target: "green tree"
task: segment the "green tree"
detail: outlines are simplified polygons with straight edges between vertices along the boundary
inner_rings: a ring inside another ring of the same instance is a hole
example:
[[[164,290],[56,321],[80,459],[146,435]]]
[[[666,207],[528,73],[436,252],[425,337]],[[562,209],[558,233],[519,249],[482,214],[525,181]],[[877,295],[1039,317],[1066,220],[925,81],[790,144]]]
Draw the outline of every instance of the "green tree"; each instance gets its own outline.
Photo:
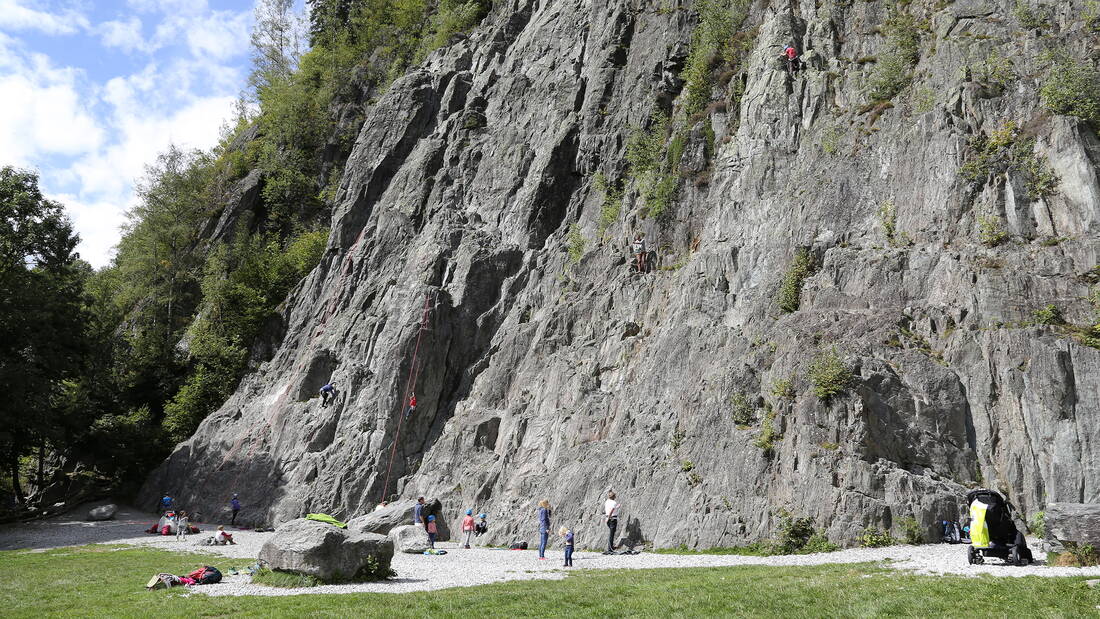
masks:
[[[40,191],[36,174],[8,167],[0,168],[0,385],[4,385],[4,396],[0,401],[0,452],[17,499],[23,500],[19,475],[19,458],[37,448],[40,481],[46,442],[63,440],[57,429],[62,427],[58,402],[64,380],[77,374],[83,354],[82,337],[84,318],[81,303],[81,284],[89,271],[74,251],[78,240],[60,204],[45,198]]]

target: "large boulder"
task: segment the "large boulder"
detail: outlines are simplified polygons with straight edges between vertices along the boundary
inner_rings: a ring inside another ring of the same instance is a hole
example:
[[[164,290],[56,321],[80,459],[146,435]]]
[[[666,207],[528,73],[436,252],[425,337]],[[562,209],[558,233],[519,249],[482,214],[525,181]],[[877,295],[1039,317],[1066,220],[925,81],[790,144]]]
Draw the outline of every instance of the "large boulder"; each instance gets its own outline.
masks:
[[[103,521],[113,519],[118,509],[115,504],[107,504],[96,507],[90,510],[87,515],[87,520],[92,521]]]
[[[357,532],[387,534],[394,528],[401,525],[413,524],[413,516],[416,501],[404,501],[394,503],[365,515],[353,519],[348,522],[348,529]],[[442,507],[438,498],[426,501],[423,512],[425,516],[435,515],[438,531],[437,540],[450,540],[449,531],[442,513]]]
[[[1044,536],[1054,552],[1061,552],[1067,542],[1078,545],[1089,545],[1100,548],[1100,504],[1070,503],[1048,503],[1045,509],[1044,522]]]
[[[393,547],[396,551],[413,554],[419,554],[430,548],[431,543],[427,533],[423,527],[416,525],[401,525],[391,529],[388,535]]]
[[[261,549],[258,558],[272,569],[309,575],[326,582],[342,582],[371,579],[372,574],[387,574],[393,555],[393,544],[385,536],[369,533],[350,532],[329,524],[303,519],[296,519],[280,525]]]

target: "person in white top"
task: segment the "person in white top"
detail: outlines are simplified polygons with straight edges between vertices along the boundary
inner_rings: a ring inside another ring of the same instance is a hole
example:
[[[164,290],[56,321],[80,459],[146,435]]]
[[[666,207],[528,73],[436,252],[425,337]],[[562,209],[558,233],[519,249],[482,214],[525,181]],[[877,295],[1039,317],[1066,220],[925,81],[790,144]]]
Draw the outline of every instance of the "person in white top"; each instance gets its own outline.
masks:
[[[615,545],[614,543],[621,506],[616,500],[616,495],[613,491],[609,491],[604,505],[605,521],[609,529],[608,547],[606,552],[610,553],[614,551]]]

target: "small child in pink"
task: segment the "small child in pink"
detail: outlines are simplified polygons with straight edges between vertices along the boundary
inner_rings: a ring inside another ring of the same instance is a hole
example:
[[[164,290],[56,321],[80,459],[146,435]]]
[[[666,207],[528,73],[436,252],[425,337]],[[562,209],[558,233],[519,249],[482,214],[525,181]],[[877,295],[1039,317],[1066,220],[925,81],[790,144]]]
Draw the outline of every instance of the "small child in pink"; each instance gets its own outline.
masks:
[[[469,549],[472,536],[473,536],[475,528],[475,518],[474,520],[472,509],[468,509],[462,522],[462,531],[464,535],[464,548]]]

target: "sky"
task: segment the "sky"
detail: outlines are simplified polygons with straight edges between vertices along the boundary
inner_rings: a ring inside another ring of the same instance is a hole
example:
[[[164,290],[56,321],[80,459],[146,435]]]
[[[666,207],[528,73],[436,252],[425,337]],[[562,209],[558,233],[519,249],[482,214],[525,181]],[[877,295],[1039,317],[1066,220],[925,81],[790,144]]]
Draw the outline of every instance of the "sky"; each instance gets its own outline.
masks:
[[[217,142],[222,125],[233,116],[234,104],[246,83],[249,67],[249,40],[254,0],[0,0],[0,164],[36,170],[43,193],[65,206],[81,238],[78,253],[95,267],[108,265],[119,240],[126,211],[135,204],[134,186],[157,156],[173,143],[184,147],[209,148]]]

